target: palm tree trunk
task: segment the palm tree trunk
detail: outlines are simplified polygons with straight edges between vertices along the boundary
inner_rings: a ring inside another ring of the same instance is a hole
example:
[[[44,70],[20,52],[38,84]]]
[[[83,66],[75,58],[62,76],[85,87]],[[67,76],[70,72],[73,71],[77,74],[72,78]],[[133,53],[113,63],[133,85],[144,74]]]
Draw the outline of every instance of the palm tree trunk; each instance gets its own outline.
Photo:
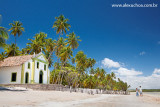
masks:
[[[60,77],[60,71],[59,74],[57,78],[56,83],[60,84],[59,83],[59,81],[58,81]],[[57,63],[58,65],[59,63],[59,58],[57,58]],[[55,71],[57,69],[57,65],[56,66]],[[59,54],[58,55],[59,57]]]
[[[52,85],[53,84],[55,79],[55,76],[56,70],[53,77]]]
[[[62,81],[64,72],[62,72],[62,75],[60,79],[59,83],[62,84]],[[62,70],[62,65],[61,67],[61,72]]]
[[[57,78],[55,83],[59,84],[60,72],[59,73],[59,74]],[[55,49],[53,49],[53,50],[50,54],[48,60],[50,58],[53,53]],[[60,38],[60,33],[59,36],[56,46],[57,45]],[[59,58],[57,58],[57,63],[58,65],[59,63]],[[57,65],[56,64],[55,72],[57,68]],[[58,51],[58,55],[59,57],[59,53]]]
[[[60,80],[61,72],[62,68],[59,73],[58,80],[58,84],[60,84]],[[57,61],[59,65],[59,58],[58,57]],[[59,56],[59,54],[57,55]]]
[[[57,78],[56,83],[57,84],[59,84],[60,72],[60,70]]]
[[[64,63],[63,65],[62,63],[61,69],[62,71],[62,67],[64,64],[64,68],[67,61],[67,58]],[[64,75],[64,71],[62,74],[61,83],[62,85],[62,80]]]
[[[54,77],[53,80],[55,80],[55,74],[56,74],[56,70],[54,74]],[[53,81],[53,82],[55,82]]]
[[[77,74],[74,80],[73,85],[75,82],[75,90],[77,88],[76,83],[76,79],[78,75],[79,74]]]
[[[61,83],[59,84],[62,84],[62,81],[64,76],[64,72],[63,71],[61,79]]]
[[[15,56],[16,44],[16,34],[15,36],[15,45],[14,56]]]
[[[51,56],[53,53],[55,49],[53,49],[50,53],[48,59],[48,61],[51,57]]]
[[[59,40],[60,38],[60,33],[59,35]]]
[[[63,70],[62,75],[61,79],[60,84],[62,84],[63,77],[64,75],[64,71]],[[61,69],[62,71],[62,66]]]

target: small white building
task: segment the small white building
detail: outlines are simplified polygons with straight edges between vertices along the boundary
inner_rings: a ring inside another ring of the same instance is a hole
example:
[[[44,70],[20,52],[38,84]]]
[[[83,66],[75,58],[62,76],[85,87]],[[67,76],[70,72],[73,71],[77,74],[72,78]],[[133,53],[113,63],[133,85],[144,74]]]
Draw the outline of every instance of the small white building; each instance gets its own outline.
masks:
[[[50,69],[49,71],[48,66],[48,61],[43,53],[41,51],[41,53],[34,55],[16,56],[6,58],[2,61],[0,61],[0,84],[25,84],[27,83],[32,84],[36,83],[49,84]]]

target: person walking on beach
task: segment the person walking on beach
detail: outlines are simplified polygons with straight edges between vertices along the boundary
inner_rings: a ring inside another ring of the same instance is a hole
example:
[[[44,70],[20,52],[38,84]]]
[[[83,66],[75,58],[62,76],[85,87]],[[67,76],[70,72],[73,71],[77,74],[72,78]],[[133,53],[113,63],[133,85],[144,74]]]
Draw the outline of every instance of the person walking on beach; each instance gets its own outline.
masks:
[[[140,86],[139,92],[140,90],[140,95],[142,98],[143,94],[142,91],[142,87],[140,85],[139,88]]]
[[[136,87],[136,95],[138,98],[139,94],[138,89]]]

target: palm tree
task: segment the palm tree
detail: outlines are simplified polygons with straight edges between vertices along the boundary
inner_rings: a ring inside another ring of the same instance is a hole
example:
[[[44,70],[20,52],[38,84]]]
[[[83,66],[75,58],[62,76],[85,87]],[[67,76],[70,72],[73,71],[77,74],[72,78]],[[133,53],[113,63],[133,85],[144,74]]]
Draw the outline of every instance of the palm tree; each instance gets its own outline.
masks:
[[[52,50],[55,50],[55,53],[57,57],[57,63],[59,63],[60,53],[63,48],[64,47],[68,44],[66,43],[64,38],[62,37],[60,37],[58,41],[56,43],[55,49]],[[60,79],[61,70],[59,73],[59,77]],[[57,68],[58,67],[55,67],[55,71]],[[57,82],[59,82],[58,80]]]
[[[96,62],[95,59],[88,58],[87,61],[87,68],[90,68],[88,67],[92,68]]]
[[[72,64],[75,64],[75,58],[73,56],[71,60]]]
[[[59,34],[59,37],[55,48],[51,51],[49,57],[48,58],[49,60],[51,56],[56,49],[56,55],[58,56],[57,60],[57,64],[59,60],[59,54],[60,50],[62,47],[62,45],[60,45],[63,39],[61,38],[60,37],[61,34],[64,35],[62,34],[67,32],[65,31],[69,31],[69,27],[71,27],[70,24],[68,24],[69,19],[67,19],[63,16],[65,15],[60,15],[59,17],[55,17],[56,21],[54,23],[52,28],[54,28],[55,29],[57,34]],[[55,70],[56,72],[56,67]]]
[[[35,52],[37,54],[41,52],[41,49],[44,51],[45,55],[48,60],[49,64],[49,66],[50,68],[53,62],[52,55],[50,57],[50,53],[56,46],[56,40],[52,40],[51,38],[46,39],[47,36],[48,35],[43,32],[41,32],[36,34],[35,33],[34,39],[27,39],[31,41],[31,43],[27,43],[27,47],[23,49],[22,50],[22,54],[30,54],[28,53],[33,54]]]
[[[101,82],[101,84],[100,82],[101,88],[105,89],[106,81],[105,77],[106,75],[106,71],[104,69],[100,69],[100,78],[99,78]]]
[[[95,69],[95,73],[94,78],[96,79],[95,83],[98,88],[100,80],[100,75],[101,71],[99,67]]]
[[[107,82],[107,86],[110,86],[111,79],[112,79],[110,74],[107,74],[106,77]]]
[[[118,80],[119,83],[121,81],[119,77]]]
[[[111,77],[112,79],[116,79],[115,73],[113,72],[111,72]]]
[[[14,35],[15,39],[15,48],[16,46],[16,35],[18,35],[18,37],[22,35],[22,33],[24,30],[25,29],[21,26],[23,25],[21,22],[17,21],[13,21],[13,23],[8,24],[12,26],[9,30],[10,32],[11,30],[11,34]]]
[[[27,51],[26,48],[22,48],[21,53],[22,55],[26,55]]]
[[[63,16],[65,15],[60,15],[59,17],[55,17],[56,21],[54,23],[52,28],[54,28],[55,29],[57,34],[59,34],[59,37],[57,42],[57,46],[58,48],[58,44],[60,37],[61,34],[66,33],[66,30],[69,31],[69,27],[71,27],[70,24],[68,24],[69,19],[67,19]],[[50,54],[48,58],[49,59],[55,50],[55,47],[52,51],[51,53],[50,51]],[[60,51],[56,51],[58,52]],[[60,53],[56,53],[58,54]],[[58,62],[57,61],[57,63],[58,63]]]
[[[76,55],[75,58],[76,58],[75,62],[76,62],[77,67],[86,67],[87,66],[86,63],[87,59],[86,61],[87,58],[83,51],[79,51]]]
[[[94,82],[93,76],[90,75],[90,76],[87,75],[84,81],[84,87],[86,88],[90,88],[91,90],[94,86],[95,85]]]
[[[111,72],[110,77],[109,84],[111,89],[113,89],[113,88],[115,84],[115,80],[113,79],[116,79],[115,73],[113,72]]]
[[[53,52],[51,51],[55,48],[56,44],[56,40],[52,40],[52,38],[48,38],[50,39],[46,39],[46,43],[45,46],[46,44],[45,48],[46,46],[46,51],[51,52]]]
[[[6,56],[4,52],[3,51],[0,55],[0,61],[2,61]]]
[[[51,80],[53,81],[52,84],[55,83],[57,83],[58,79],[58,76],[55,76],[59,74],[59,72],[57,72],[60,68],[60,64],[56,62],[55,62],[53,66],[54,68],[54,70],[52,72],[52,79]],[[55,69],[56,68],[58,69]]]
[[[76,84],[76,82],[77,78],[76,78],[78,73],[75,71],[73,70],[75,69],[71,69],[68,73],[65,78],[69,86],[69,87],[75,84]]]
[[[92,76],[93,75],[95,74],[95,71],[92,67],[89,72]]]
[[[55,17],[56,21],[54,23],[52,28],[54,28],[55,29],[57,34],[59,34],[59,37],[60,39],[60,35],[67,32],[66,31],[66,30],[69,31],[69,27],[71,27],[70,24],[68,24],[69,19],[67,19],[63,16],[65,15],[60,15],[59,17]]]
[[[115,82],[114,78],[115,80],[116,78],[115,73],[113,72],[111,72],[109,82],[109,86],[110,84],[111,89],[113,89]]]
[[[35,52],[37,54],[41,52],[41,47],[44,51],[46,49],[44,49],[46,45],[46,40],[47,34],[46,34],[42,32],[38,33],[34,36],[34,39],[27,39],[31,41],[31,43],[27,43],[28,47],[27,45],[27,52],[28,50],[30,54],[33,54]]]
[[[79,39],[79,36],[76,36],[74,32],[73,32],[68,35],[66,36],[69,38],[67,38],[69,46],[71,46],[73,50],[78,48],[79,44],[78,45],[78,41],[82,41]]]
[[[60,38],[59,39],[56,44],[56,45],[55,49],[56,48],[55,52],[57,57],[59,58],[59,54],[60,54],[62,48],[67,45],[66,40],[62,37]]]
[[[77,70],[80,75],[79,76],[79,83],[81,84],[80,79],[81,76],[84,75],[85,72],[84,72],[87,67],[87,58],[83,51],[79,51],[79,53],[78,51],[75,57],[76,66]],[[81,86],[81,85],[80,85],[80,86]]]
[[[60,55],[60,59],[62,63],[61,69],[62,71],[62,66],[66,67],[65,66],[65,65],[67,61],[67,60],[71,58],[73,52],[72,51],[70,47],[63,47],[61,50],[59,57]],[[63,80],[64,73],[62,73],[61,84],[62,82],[62,78]]]
[[[7,57],[13,56],[17,56],[20,55],[19,47],[15,47],[17,46],[13,43],[11,45],[7,45],[4,49]]]
[[[87,68],[86,73],[89,72],[90,72],[90,70],[94,65],[96,63],[95,59],[94,59],[89,58],[85,60],[88,60],[86,62],[86,66]]]
[[[47,57],[49,64],[48,65],[50,68],[53,64],[53,56],[49,57],[51,58],[49,60],[48,58],[50,54],[50,52],[48,51],[43,52],[45,53],[46,59]]]
[[[100,79],[103,80],[105,78],[106,72],[104,69],[101,69],[100,72]]]
[[[52,40],[51,38],[47,39],[46,38],[45,48],[47,49],[44,50],[47,60],[48,58],[49,64],[49,66],[50,68],[53,62],[53,58],[52,60],[53,56],[52,57],[53,54],[50,55],[50,54],[56,47],[56,40]]]
[[[61,49],[60,56],[59,54],[61,62],[63,62],[64,66],[65,66],[65,65],[67,61],[67,60],[71,58],[73,52],[72,51],[70,47],[64,47]]]
[[[98,67],[95,71],[96,75],[95,73],[96,78],[99,78],[100,76],[100,68]]]
[[[5,40],[8,39],[8,35],[7,30],[3,27],[0,26],[0,48],[5,46]]]

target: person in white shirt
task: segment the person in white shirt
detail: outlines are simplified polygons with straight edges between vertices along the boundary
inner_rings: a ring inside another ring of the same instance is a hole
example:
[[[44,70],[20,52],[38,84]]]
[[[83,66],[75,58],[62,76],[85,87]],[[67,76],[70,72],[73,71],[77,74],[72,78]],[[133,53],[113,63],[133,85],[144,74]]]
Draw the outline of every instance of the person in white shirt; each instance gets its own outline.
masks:
[[[142,88],[143,87],[139,86],[140,87],[139,92],[140,90],[140,96],[143,96],[142,89]]]

